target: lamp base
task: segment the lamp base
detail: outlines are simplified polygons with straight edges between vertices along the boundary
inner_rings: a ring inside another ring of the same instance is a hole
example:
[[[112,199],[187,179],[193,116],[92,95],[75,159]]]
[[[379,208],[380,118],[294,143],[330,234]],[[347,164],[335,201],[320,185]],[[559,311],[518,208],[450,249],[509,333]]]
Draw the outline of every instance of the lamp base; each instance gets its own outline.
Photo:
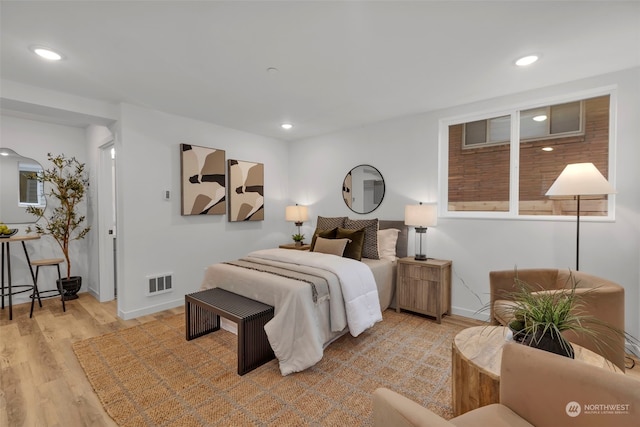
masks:
[[[428,259],[426,255],[422,254],[416,254],[414,258],[415,260],[420,261],[426,261]]]

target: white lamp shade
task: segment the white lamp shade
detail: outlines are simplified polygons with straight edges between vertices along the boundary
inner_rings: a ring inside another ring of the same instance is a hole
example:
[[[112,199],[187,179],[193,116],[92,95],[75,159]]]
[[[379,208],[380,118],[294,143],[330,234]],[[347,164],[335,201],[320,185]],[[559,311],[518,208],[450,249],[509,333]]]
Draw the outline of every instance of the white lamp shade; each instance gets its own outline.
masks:
[[[429,227],[437,225],[437,209],[435,204],[420,204],[418,205],[406,205],[405,210],[405,225],[417,227]]]
[[[597,195],[612,194],[616,192],[606,179],[595,166],[593,163],[577,163],[567,165],[546,193],[547,196],[566,196],[589,195]]]
[[[296,206],[287,206],[285,214],[286,221],[299,222],[304,222],[309,219],[308,214],[308,210],[306,206],[294,205]]]

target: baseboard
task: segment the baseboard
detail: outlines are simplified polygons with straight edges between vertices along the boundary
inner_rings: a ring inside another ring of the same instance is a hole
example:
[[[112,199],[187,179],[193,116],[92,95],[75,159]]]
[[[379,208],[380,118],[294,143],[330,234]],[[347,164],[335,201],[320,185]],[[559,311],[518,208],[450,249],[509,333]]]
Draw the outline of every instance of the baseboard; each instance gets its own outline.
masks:
[[[139,317],[156,313],[161,311],[170,309],[184,305],[184,296],[182,298],[146,307],[130,311],[125,311],[118,308],[118,316],[124,320],[128,320]]]
[[[475,311],[458,307],[452,307],[452,314],[483,321],[489,321],[489,314],[487,313]]]

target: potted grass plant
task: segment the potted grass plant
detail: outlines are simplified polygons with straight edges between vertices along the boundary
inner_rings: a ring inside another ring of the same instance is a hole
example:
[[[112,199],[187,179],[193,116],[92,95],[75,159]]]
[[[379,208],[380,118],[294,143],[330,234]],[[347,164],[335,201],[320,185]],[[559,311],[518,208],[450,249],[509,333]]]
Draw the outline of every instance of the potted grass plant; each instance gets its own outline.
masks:
[[[65,293],[64,298],[68,300],[77,298],[77,292],[81,289],[82,281],[82,276],[71,276],[72,266],[70,254],[70,245],[72,241],[83,239],[91,229],[87,226],[83,226],[86,217],[79,212],[79,206],[84,199],[89,186],[89,179],[85,171],[85,164],[78,161],[75,157],[67,158],[63,154],[55,156],[48,152],[48,160],[53,164],[50,168],[34,174],[34,178],[41,182],[45,183],[45,194],[52,203],[53,207],[44,208],[32,206],[26,208],[27,212],[44,220],[44,224],[35,223],[35,231],[42,236],[49,235],[56,241],[61,249],[66,262],[66,274],[61,283]],[[31,232],[31,226],[26,231]]]
[[[508,325],[513,333],[513,338],[521,343],[562,355],[573,358],[574,354],[573,348],[565,336],[564,332],[571,331],[590,338],[599,350],[609,347],[607,335],[611,334],[634,340],[629,334],[610,325],[591,315],[585,314],[583,307],[583,298],[595,288],[580,292],[576,292],[578,282],[572,273],[569,277],[570,282],[563,289],[551,290],[540,290],[521,280],[516,275],[515,284],[518,290],[511,296],[512,304],[502,309],[513,319]]]

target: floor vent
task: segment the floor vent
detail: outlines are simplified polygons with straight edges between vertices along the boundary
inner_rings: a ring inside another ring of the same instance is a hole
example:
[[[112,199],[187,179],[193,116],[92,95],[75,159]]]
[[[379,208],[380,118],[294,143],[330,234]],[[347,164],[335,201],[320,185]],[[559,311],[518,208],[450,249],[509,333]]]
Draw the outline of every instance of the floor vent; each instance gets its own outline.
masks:
[[[172,291],[172,273],[163,274],[152,276],[147,276],[148,284],[147,291],[148,295],[155,295]]]

